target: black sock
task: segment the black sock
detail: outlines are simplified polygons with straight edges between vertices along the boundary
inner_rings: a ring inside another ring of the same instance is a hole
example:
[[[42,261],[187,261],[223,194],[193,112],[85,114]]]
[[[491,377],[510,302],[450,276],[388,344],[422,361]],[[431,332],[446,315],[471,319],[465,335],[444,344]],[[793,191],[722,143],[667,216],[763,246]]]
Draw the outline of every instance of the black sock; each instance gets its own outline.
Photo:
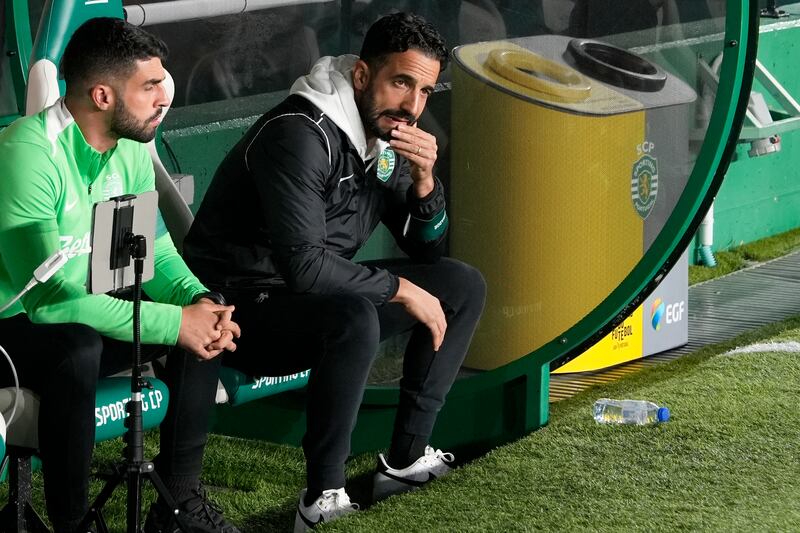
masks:
[[[67,520],[60,520],[56,519],[52,520],[53,531],[56,533],[74,533],[78,531],[78,526],[82,520],[82,517],[77,519]]]
[[[306,507],[310,506],[310,505],[322,495],[323,490],[308,488],[303,502]]]
[[[425,449],[428,444],[428,437],[403,433],[396,433],[394,434],[389,452],[388,462],[391,467],[398,470],[408,467],[418,459],[424,455]]]
[[[194,496],[194,492],[199,486],[199,479],[195,476],[164,476],[163,481],[176,504],[179,504]],[[165,504],[162,498],[159,498],[162,504]]]

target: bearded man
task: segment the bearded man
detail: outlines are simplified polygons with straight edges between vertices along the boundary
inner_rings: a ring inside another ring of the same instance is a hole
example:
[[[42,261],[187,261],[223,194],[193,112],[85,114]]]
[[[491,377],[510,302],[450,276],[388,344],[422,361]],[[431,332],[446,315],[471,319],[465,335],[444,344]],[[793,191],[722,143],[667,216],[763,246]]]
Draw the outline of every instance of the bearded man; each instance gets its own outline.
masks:
[[[132,303],[110,295],[87,294],[86,285],[93,204],[122,194],[139,194],[154,189],[154,169],[144,142],[152,140],[169,100],[164,88],[166,45],[154,36],[117,18],[94,18],[77,28],[65,49],[60,67],[66,83],[66,96],[38,114],[17,120],[0,135],[0,306],[22,290],[39,264],[60,248],[70,258],[64,267],[0,315],[0,340],[15,363],[21,384],[40,394],[38,431],[48,515],[56,532],[73,533],[88,510],[89,473],[95,435],[95,397],[98,378],[130,368],[132,348]],[[147,244],[156,262],[154,278],[142,285],[150,300],[141,304],[142,358],[146,361],[164,354],[169,346],[166,381],[170,388],[170,402],[161,433],[161,450],[156,462],[158,472],[177,503],[191,532],[238,533],[209,501],[199,482],[210,410],[214,403],[221,352],[234,349],[240,328],[231,319],[232,308],[198,281],[181,259],[162,223],[155,242]],[[152,505],[144,530],[149,533],[175,531],[174,513],[160,500]],[[0,364],[0,385],[12,384],[10,371]]]
[[[375,499],[418,487],[449,471],[453,456],[428,445],[438,413],[462,363],[484,304],[486,284],[477,269],[441,256],[448,223],[443,185],[433,174],[438,151],[436,138],[416,125],[449,57],[440,34],[418,15],[399,13],[379,19],[367,33],[359,56],[321,57],[309,74],[295,81],[288,98],[259,119],[220,164],[184,244],[186,260],[201,279],[237,306],[235,317],[244,331],[236,353],[227,354],[224,363],[253,376],[282,375],[312,368],[307,393],[307,430],[303,440],[307,469],[307,486],[300,494],[294,531],[302,531],[357,509],[345,491],[344,463],[350,452],[350,438],[371,366],[381,340],[411,330],[404,358],[399,405],[388,457],[379,456],[373,493]],[[359,264],[352,260],[381,221],[410,259]]]

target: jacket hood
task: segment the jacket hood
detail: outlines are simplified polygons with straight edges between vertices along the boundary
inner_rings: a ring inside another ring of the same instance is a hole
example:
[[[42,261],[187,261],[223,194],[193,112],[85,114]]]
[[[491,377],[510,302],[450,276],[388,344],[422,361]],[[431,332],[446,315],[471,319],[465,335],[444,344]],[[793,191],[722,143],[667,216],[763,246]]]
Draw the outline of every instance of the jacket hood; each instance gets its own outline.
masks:
[[[388,147],[388,142],[378,139],[369,152],[365,131],[355,99],[352,77],[353,66],[358,59],[356,55],[344,55],[336,57],[327,56],[319,59],[313,66],[310,73],[297,79],[290,89],[290,94],[296,94],[305,98],[317,107],[345,133],[357,150],[361,158],[365,161],[374,157]]]

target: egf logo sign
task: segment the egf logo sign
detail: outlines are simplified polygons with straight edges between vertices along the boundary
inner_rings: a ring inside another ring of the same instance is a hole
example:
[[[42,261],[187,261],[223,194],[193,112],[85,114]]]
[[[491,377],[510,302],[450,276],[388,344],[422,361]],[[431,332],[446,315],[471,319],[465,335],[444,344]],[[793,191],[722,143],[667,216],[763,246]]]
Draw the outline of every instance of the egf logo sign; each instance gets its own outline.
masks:
[[[660,330],[663,323],[670,324],[676,323],[683,320],[686,309],[686,305],[685,301],[681,301],[667,304],[660,298],[656,298],[651,307],[651,322],[652,328],[656,331]]]

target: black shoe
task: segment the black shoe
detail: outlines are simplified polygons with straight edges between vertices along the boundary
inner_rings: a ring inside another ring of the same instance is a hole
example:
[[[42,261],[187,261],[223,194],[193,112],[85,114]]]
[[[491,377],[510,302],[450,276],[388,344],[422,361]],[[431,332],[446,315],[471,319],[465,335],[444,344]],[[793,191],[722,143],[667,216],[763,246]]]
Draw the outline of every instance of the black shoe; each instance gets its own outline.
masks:
[[[208,499],[205,489],[201,486],[194,490],[192,496],[178,505],[183,521],[189,529],[186,533],[241,533],[239,529],[228,521],[222,516],[223,512],[217,504]],[[159,500],[151,505],[144,527],[144,533],[180,533],[181,531],[174,519],[173,513]]]

